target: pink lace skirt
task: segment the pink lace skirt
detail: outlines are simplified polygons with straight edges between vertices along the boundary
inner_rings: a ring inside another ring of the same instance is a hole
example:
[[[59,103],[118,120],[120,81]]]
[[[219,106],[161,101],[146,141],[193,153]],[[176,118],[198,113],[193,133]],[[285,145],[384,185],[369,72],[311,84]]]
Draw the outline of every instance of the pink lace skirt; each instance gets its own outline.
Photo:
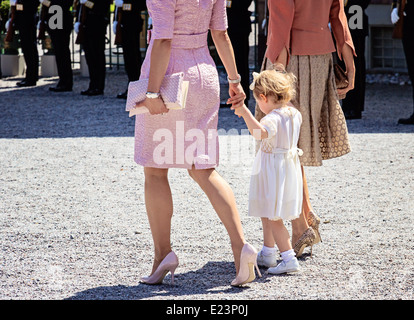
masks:
[[[207,46],[207,33],[196,35],[184,35],[173,39],[170,61],[166,74],[185,72],[184,80],[189,81],[189,87],[186,106],[184,110],[170,110],[166,115],[154,115],[146,114],[136,116],[135,133],[135,161],[144,167],[167,168],[183,168],[190,169],[194,165],[196,169],[204,169],[217,167],[219,160],[219,149],[217,127],[220,102],[220,88],[217,70]],[[149,78],[150,59],[152,50],[152,44],[150,44],[141,72],[141,78]]]

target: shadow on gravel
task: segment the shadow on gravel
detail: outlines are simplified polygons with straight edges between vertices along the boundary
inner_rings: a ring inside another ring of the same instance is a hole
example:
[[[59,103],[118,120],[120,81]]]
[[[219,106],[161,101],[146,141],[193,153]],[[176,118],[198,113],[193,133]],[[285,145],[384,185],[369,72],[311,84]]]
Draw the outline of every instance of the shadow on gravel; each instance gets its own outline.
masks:
[[[198,270],[184,273],[177,273],[174,277],[175,282],[172,286],[170,274],[168,274],[161,285],[149,285],[140,283],[135,286],[126,286],[122,285],[112,286],[105,286],[93,288],[77,293],[73,296],[65,300],[130,300],[149,299],[153,298],[160,299],[164,297],[171,299],[171,296],[182,299],[188,296],[188,299],[197,299],[197,295],[214,294],[223,294],[223,298],[239,293],[249,287],[248,285],[241,287],[232,287],[230,284],[234,277],[234,263],[228,262],[213,261],[208,263]],[[268,281],[265,276],[261,278],[256,278],[255,282],[264,282]],[[266,270],[261,270],[262,274]]]
[[[30,88],[14,88],[15,79],[8,82],[0,88],[0,138],[22,139],[39,138],[94,137],[133,137],[135,121],[125,111],[125,100],[117,99],[115,92],[106,92],[104,96],[86,97],[79,94],[82,87],[78,83],[73,92],[51,93],[48,89],[50,83],[46,81],[43,85]],[[414,126],[396,125],[399,117],[408,117],[412,111],[412,99],[411,90],[408,86],[368,85],[366,97],[366,109],[361,120],[347,120],[349,133],[414,133]],[[219,119],[218,128],[223,129],[233,135],[246,128],[244,121],[236,116],[228,106],[219,109]],[[254,113],[254,103],[251,98],[249,108]]]

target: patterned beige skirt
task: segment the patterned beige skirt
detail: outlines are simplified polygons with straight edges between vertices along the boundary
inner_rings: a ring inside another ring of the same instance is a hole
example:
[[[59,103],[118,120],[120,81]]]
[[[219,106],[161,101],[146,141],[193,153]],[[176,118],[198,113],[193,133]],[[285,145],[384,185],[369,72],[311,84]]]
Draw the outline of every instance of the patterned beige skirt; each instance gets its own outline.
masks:
[[[338,100],[334,75],[332,54],[326,54],[324,55],[300,56],[291,56],[287,69],[288,72],[292,72],[297,78],[296,97],[292,102],[297,109],[301,112],[303,120],[298,145],[299,148],[303,150],[303,155],[300,160],[302,165],[307,166],[322,166],[322,160],[326,160],[344,155],[350,152],[351,150],[348,138],[348,131],[345,118],[341,107]],[[266,70],[273,69],[273,65],[266,57],[263,62],[262,71],[265,67]],[[256,104],[255,118],[259,121],[265,115]]]

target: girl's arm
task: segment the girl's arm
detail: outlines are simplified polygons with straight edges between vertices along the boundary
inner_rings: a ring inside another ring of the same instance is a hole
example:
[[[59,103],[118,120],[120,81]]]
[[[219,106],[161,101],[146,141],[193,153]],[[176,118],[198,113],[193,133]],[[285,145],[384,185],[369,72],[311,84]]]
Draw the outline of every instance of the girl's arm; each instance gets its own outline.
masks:
[[[230,109],[235,110],[235,114],[243,118],[251,134],[256,140],[260,140],[265,139],[268,137],[268,133],[266,129],[256,119],[247,107],[247,106],[243,104],[243,106],[236,108],[232,106]]]
[[[238,79],[239,76],[236,65],[235,60],[233,48],[229,37],[226,30],[210,30],[212,38],[218,53],[228,75],[229,79],[234,80]],[[241,106],[244,101],[246,96],[242,87],[240,83],[235,84],[231,83],[229,85],[229,90],[230,98],[226,103]]]

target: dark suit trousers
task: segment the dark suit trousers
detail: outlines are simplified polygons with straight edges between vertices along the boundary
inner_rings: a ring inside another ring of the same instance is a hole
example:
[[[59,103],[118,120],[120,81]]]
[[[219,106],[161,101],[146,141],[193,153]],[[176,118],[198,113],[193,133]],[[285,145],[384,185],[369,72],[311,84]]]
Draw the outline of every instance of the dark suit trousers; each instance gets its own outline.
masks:
[[[124,24],[122,28],[122,39],[123,43],[122,45],[123,49],[123,53],[125,65],[125,69],[128,77],[128,81],[135,81],[139,79],[141,69],[142,61],[140,49],[140,33],[142,24],[138,23],[133,23],[129,24]],[[135,19],[139,22],[143,22],[139,19]]]
[[[62,87],[72,88],[73,84],[73,78],[71,61],[70,44],[70,39],[71,29],[67,28],[62,30],[47,30],[51,38],[55,53],[59,79],[58,86],[64,86]]]
[[[93,16],[89,16],[88,19],[85,32],[85,41],[83,45],[85,56],[89,71],[90,80],[89,89],[95,89],[103,91],[105,86],[106,63],[105,56],[105,38],[108,21],[104,16],[97,15]]]
[[[353,42],[354,44],[357,57],[354,57],[355,69],[355,84],[354,89],[348,92],[345,99],[342,102],[342,108],[345,114],[360,113],[364,110],[365,97],[366,81],[366,75],[365,52],[365,36],[361,35],[352,35]],[[344,68],[345,64],[341,60],[341,64]]]
[[[19,24],[19,33],[21,42],[21,46],[23,53],[27,69],[26,70],[26,75],[25,80],[29,82],[35,82],[38,80],[39,72],[39,57],[37,48],[36,27],[35,20],[33,16],[32,21],[28,21],[24,23]]]

